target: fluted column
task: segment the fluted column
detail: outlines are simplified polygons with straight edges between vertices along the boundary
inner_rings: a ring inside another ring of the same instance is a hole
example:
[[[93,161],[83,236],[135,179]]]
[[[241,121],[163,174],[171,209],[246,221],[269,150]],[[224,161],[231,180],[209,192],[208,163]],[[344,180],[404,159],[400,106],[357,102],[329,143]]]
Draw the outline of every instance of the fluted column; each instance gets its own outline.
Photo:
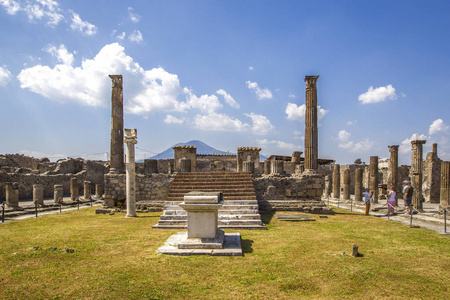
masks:
[[[373,197],[373,201],[374,203],[378,203],[378,156],[372,156],[370,157],[369,176],[369,189],[374,192]]]
[[[333,189],[332,187],[333,198],[340,198],[340,166],[339,164],[335,164],[333,170],[333,174],[332,181]]]
[[[441,180],[440,185],[441,183],[440,192],[440,207],[444,208],[448,208],[450,205],[450,162],[448,161],[443,161],[441,164]]]
[[[111,133],[110,156],[110,173],[124,173],[124,151],[123,142],[124,138],[123,129],[123,82],[122,75],[109,75],[112,81],[112,90],[111,101],[112,105],[111,120]]]
[[[305,123],[305,170],[316,170],[318,167],[318,130],[317,121],[318,117],[317,106],[317,90],[316,83],[319,76],[305,76],[306,88],[306,100]]]
[[[355,171],[355,200],[358,201],[362,201],[362,195],[363,189],[362,185],[363,173],[363,169],[359,168],[358,167]]]
[[[420,211],[423,210],[423,197],[422,188],[423,166],[423,146],[426,142],[426,140],[415,140],[410,142],[412,146],[411,153],[411,168],[410,172],[411,178],[411,184],[414,190],[412,200],[412,204],[415,209]]]
[[[390,145],[392,146],[388,146],[390,153],[390,158],[389,162],[388,171],[390,174],[390,182],[388,182],[388,187],[389,189],[391,185],[394,185],[394,190],[397,194],[398,195],[399,188],[398,187],[398,152],[399,146],[397,145]],[[397,196],[396,198],[396,204],[394,205],[398,206],[397,200]]]
[[[347,169],[344,170],[343,179],[343,200],[350,200],[350,171]]]
[[[124,141],[126,145],[126,202],[127,212],[126,217],[136,217],[136,205],[135,176],[135,144],[137,144],[137,129],[125,129],[125,137]]]

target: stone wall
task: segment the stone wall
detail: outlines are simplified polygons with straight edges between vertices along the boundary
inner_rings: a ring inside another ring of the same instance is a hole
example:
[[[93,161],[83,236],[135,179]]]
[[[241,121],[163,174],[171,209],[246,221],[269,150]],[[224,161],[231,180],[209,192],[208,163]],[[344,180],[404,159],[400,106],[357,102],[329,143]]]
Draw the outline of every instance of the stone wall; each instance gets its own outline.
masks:
[[[163,201],[165,200],[169,190],[169,186],[175,175],[156,173],[154,174],[136,174],[136,202],[141,201]],[[125,184],[126,174],[104,174],[105,205],[110,206],[117,206],[120,202],[122,205],[125,201],[126,195],[126,182]]]
[[[266,200],[293,200],[297,199],[312,200],[321,200],[321,196],[324,188],[324,177],[321,175],[312,176],[304,173],[301,175],[288,176],[270,175],[265,175],[254,179],[254,182],[257,199]]]
[[[237,168],[237,159],[236,155],[197,155],[197,172],[236,172]]]

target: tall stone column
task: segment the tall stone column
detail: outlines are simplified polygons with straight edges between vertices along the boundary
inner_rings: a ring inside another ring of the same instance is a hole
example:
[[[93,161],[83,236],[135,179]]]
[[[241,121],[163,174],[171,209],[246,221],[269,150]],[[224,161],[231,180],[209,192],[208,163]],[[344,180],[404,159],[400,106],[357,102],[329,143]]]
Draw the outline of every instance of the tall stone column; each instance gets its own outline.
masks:
[[[350,200],[350,171],[347,169],[344,170],[343,179],[343,200]]]
[[[112,81],[112,90],[111,101],[112,105],[111,120],[111,133],[110,156],[110,173],[117,174],[124,172],[124,151],[123,142],[124,138],[123,131],[123,82],[122,75],[109,75]]]
[[[396,193],[396,195],[400,195],[398,193],[399,189],[398,184],[398,152],[399,146],[397,145],[390,145],[392,146],[388,146],[390,153],[390,157],[388,169],[388,173],[390,174],[390,182],[388,182],[388,187],[389,189],[391,185],[394,185],[394,190]],[[396,201],[395,205],[398,206],[398,201],[396,196]]]
[[[340,166],[339,164],[335,164],[333,170],[333,175],[332,179],[333,189],[332,187],[333,198],[340,198]]]
[[[125,129],[125,139],[124,141],[126,144],[126,202],[127,212],[126,217],[136,217],[136,207],[135,174],[135,144],[137,144],[137,129]]]
[[[448,209],[450,205],[450,161],[442,161],[441,166],[441,174],[440,201],[440,208],[446,208]]]
[[[34,184],[33,187],[33,201],[36,205],[36,203],[39,205],[44,205],[43,194],[44,190],[43,190],[44,188],[42,184]]]
[[[414,190],[412,200],[412,204],[415,209],[419,211],[423,210],[423,197],[422,188],[423,166],[423,146],[426,142],[426,140],[415,140],[410,142],[412,146],[411,153],[411,168],[410,172],[411,180],[411,184]]]
[[[59,203],[63,201],[63,196],[64,198],[63,191],[63,185],[54,185],[54,203]]]
[[[363,169],[359,168],[358,167],[355,171],[355,200],[358,201],[362,201],[362,197],[363,189],[362,185],[363,173]]]
[[[435,142],[432,146],[432,151],[437,157],[437,150],[438,144],[436,143]]]
[[[378,156],[372,156],[370,157],[369,176],[369,189],[374,192],[373,197],[373,201],[374,203],[378,203]]]
[[[79,197],[79,190],[77,178],[74,177],[70,179],[70,187],[71,199],[72,201],[76,201]]]
[[[305,124],[305,170],[316,170],[318,167],[318,130],[317,121],[318,117],[317,108],[317,90],[316,83],[319,76],[305,76],[306,88],[306,101]]]

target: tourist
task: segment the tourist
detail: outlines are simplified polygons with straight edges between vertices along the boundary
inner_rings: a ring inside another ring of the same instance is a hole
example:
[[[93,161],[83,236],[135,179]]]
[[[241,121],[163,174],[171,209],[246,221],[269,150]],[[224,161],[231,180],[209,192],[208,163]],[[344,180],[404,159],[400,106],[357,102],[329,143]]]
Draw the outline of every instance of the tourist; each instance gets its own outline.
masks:
[[[394,184],[391,184],[389,191],[388,198],[388,215],[394,215],[394,208],[396,200],[396,194],[394,186]]]
[[[370,206],[371,200],[373,196],[373,190],[369,195],[369,188],[366,188],[364,196],[364,201],[366,206],[365,215],[369,215]]]
[[[411,187],[411,182],[406,180],[402,183],[404,184],[403,193],[404,200],[406,212],[405,214],[410,215],[412,214],[412,207],[411,209],[412,203],[413,187]]]

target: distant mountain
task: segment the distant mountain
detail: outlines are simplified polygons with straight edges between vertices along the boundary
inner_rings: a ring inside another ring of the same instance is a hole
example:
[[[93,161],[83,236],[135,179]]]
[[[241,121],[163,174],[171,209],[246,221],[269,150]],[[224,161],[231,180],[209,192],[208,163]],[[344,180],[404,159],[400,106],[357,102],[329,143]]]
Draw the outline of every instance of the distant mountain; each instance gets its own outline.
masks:
[[[184,143],[179,143],[173,146],[160,153],[148,158],[149,159],[173,159],[174,157],[174,151],[172,147],[182,145],[192,145],[197,147],[196,153],[199,154],[212,154],[219,155],[232,154],[236,154],[234,153],[229,153],[225,151],[218,150],[198,140],[194,140]]]

